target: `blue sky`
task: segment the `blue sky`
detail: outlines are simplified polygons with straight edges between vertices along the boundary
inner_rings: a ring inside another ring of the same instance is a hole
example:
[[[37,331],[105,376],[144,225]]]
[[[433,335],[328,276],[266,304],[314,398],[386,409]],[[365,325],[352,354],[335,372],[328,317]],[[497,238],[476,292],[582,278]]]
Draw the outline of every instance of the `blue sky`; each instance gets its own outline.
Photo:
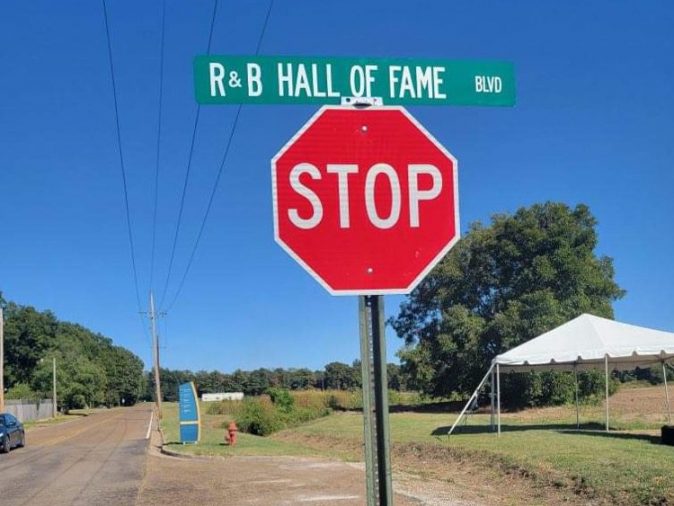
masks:
[[[408,57],[450,59],[497,59],[515,62],[518,104],[513,108],[413,107],[409,110],[458,159],[462,231],[474,220],[488,221],[489,215],[548,200],[588,204],[599,222],[599,252],[614,257],[617,281],[628,293],[615,307],[618,320],[674,331],[674,266],[670,259],[674,246],[674,124],[673,5],[666,1],[624,2],[447,2],[351,1],[331,2],[275,0],[260,55]],[[139,319],[130,260],[102,5],[98,2],[6,1],[0,5],[0,238],[0,287],[11,300],[53,311],[62,319],[78,322],[115,339],[150,363],[150,345]],[[215,202],[189,277],[175,306],[160,324],[163,366],[175,368],[234,370],[281,366],[318,368],[333,360],[350,362],[358,356],[357,298],[330,296],[273,242],[269,160],[316,110],[315,106],[244,106]],[[158,93],[161,2],[107,1],[119,102],[121,130],[142,303],[149,289]],[[212,2],[167,1],[166,14],[165,72],[160,167],[155,290],[161,291],[166,275],[196,108],[192,79],[192,57],[206,52]],[[174,293],[195,239],[235,113],[234,106],[202,107],[169,297]],[[220,3],[213,33],[212,53],[253,55],[268,6],[267,0]],[[386,297],[387,314],[394,315],[403,297]],[[390,358],[402,343],[388,328]]]

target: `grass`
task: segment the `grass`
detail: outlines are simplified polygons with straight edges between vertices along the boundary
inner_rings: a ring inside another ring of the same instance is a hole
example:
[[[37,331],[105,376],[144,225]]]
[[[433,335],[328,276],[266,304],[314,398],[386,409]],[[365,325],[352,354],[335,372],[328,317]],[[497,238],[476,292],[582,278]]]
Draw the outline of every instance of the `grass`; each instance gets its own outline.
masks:
[[[224,439],[225,429],[222,428],[222,423],[229,418],[225,415],[208,415],[203,402],[200,407],[202,415],[201,438],[199,444],[180,444],[178,413],[177,403],[162,403],[163,418],[161,424],[168,448],[179,453],[228,457],[229,456],[312,456],[325,455],[325,453],[300,444],[275,440],[270,438],[251,435],[239,432],[237,436],[237,444],[233,446],[226,445]]]
[[[83,416],[87,416],[95,410],[72,410],[70,413],[66,414],[59,413],[56,418],[48,418],[23,422],[24,427],[27,429],[39,427],[55,425],[67,422],[81,418]]]
[[[473,467],[476,473],[497,472],[500,476],[525,477],[524,481],[545,494],[545,490],[561,490],[579,502],[602,504],[674,504],[674,448],[659,444],[659,430],[664,421],[659,404],[645,406],[644,399],[658,392],[649,387],[623,390],[611,399],[611,433],[603,432],[603,405],[581,407],[581,430],[577,432],[575,407],[571,406],[538,409],[502,414],[502,433],[500,438],[489,432],[489,414],[474,414],[450,438],[446,435],[457,413],[429,413],[409,412],[391,413],[390,420],[394,467],[401,470],[452,481],[448,463]],[[241,433],[236,447],[224,446],[223,415],[203,415],[202,440],[198,445],[180,445],[176,404],[165,404],[162,425],[172,450],[201,455],[266,455],[325,456],[349,460],[362,460],[362,415],[356,412],[337,413],[265,438]]]
[[[419,447],[421,452],[437,451],[440,458],[469,459],[487,466],[497,466],[501,471],[523,475],[543,486],[565,487],[589,499],[612,504],[674,504],[674,486],[671,479],[674,474],[674,448],[659,444],[659,435],[655,435],[662,423],[645,420],[616,420],[610,427],[628,429],[604,433],[601,421],[602,406],[584,408],[581,430],[576,430],[575,409],[571,407],[549,408],[502,415],[502,435],[498,437],[488,431],[489,415],[471,415],[467,424],[448,438],[446,435],[457,414],[395,413],[390,415],[391,437],[394,447],[393,464],[396,465],[396,449],[403,453],[412,446]],[[295,439],[321,440],[340,439],[356,443],[362,440],[362,418],[355,414],[342,414],[319,420],[279,435],[282,439],[288,439],[291,431]],[[600,415],[592,418],[598,422],[590,422],[591,414]]]

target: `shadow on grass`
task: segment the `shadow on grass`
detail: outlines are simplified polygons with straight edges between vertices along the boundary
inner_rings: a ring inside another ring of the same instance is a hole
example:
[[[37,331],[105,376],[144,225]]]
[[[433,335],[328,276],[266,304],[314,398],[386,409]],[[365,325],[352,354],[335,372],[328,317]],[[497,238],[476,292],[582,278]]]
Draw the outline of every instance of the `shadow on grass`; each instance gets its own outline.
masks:
[[[462,401],[441,401],[443,402],[426,403],[409,405],[395,404],[389,404],[389,413],[404,413],[408,412],[423,413],[458,413],[463,407],[465,403]],[[362,413],[362,408],[347,408],[340,406],[332,407],[333,411]],[[485,408],[484,413],[489,413]],[[481,414],[484,411],[480,410]]]
[[[660,444],[660,436],[614,431],[606,432],[603,424],[595,422],[581,424],[579,429],[575,424],[537,424],[519,425],[501,424],[501,433],[514,432],[520,432],[538,430],[546,430],[555,432],[566,435],[576,435],[600,437],[627,440],[640,440],[656,444]],[[489,425],[459,425],[454,430],[453,435],[466,434],[494,434],[496,430],[492,430]],[[448,436],[451,426],[442,426],[435,429],[431,432],[431,436]]]
[[[88,412],[73,410],[65,412],[62,416],[70,416],[85,417],[89,416],[93,414],[92,412]]]
[[[414,412],[419,413],[443,413],[460,412],[466,402],[460,401],[443,401],[441,402],[426,403],[413,405],[393,405],[389,406],[389,411],[392,413]]]
[[[573,429],[575,430],[558,431],[563,434],[577,435],[601,437],[628,440],[639,440],[649,442],[653,444],[660,444],[661,440],[660,436],[634,433],[615,432],[606,432],[603,430],[586,431]]]
[[[576,432],[589,431],[595,431],[600,430],[602,426],[600,424],[592,422],[592,423],[581,424],[581,429],[578,429],[575,424],[529,424],[525,425],[521,424],[514,425],[508,424],[501,424],[501,432],[518,432],[532,430],[551,430],[559,432],[576,431]],[[496,431],[491,429],[489,425],[458,425],[452,434],[478,434],[493,433]],[[434,430],[431,435],[437,436],[448,435],[452,426],[441,426]]]

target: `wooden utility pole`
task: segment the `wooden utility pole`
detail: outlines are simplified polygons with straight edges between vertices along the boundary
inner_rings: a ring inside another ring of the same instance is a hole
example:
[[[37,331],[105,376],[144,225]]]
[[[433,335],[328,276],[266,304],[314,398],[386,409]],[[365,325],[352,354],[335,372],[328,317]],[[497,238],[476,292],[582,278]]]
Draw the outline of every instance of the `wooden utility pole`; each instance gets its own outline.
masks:
[[[53,407],[52,412],[53,418],[56,418],[57,414],[57,403],[56,382],[56,361],[54,356],[53,361]]]
[[[153,343],[154,378],[155,384],[155,389],[157,412],[158,419],[162,419],[161,402],[161,393],[159,367],[159,355],[158,336],[156,330],[156,317],[153,293],[150,291],[150,308],[149,315],[151,322],[151,327]]]
[[[0,295],[0,412],[4,412],[5,408],[4,389],[4,316],[2,304],[2,298]]]

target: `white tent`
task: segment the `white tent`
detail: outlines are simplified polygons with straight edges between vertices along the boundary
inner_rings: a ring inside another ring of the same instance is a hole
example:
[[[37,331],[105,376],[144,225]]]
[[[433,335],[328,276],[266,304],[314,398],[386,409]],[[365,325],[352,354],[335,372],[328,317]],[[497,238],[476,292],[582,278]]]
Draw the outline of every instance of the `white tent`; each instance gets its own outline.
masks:
[[[627,370],[639,367],[662,364],[664,374],[664,365],[667,360],[674,358],[674,333],[660,331],[626,324],[587,314],[584,314],[558,327],[495,357],[489,370],[468,402],[467,407],[491,374],[492,393],[494,392],[494,375],[496,380],[496,403],[498,432],[500,435],[500,372],[505,371],[548,370],[566,370],[573,371],[603,367],[606,375],[606,431],[609,426],[608,395],[608,370]],[[667,383],[665,374],[665,386],[668,414],[671,422],[671,416]],[[450,434],[465,412],[465,407],[450,430]],[[495,399],[492,394],[492,409]],[[576,403],[578,401],[576,384]]]

